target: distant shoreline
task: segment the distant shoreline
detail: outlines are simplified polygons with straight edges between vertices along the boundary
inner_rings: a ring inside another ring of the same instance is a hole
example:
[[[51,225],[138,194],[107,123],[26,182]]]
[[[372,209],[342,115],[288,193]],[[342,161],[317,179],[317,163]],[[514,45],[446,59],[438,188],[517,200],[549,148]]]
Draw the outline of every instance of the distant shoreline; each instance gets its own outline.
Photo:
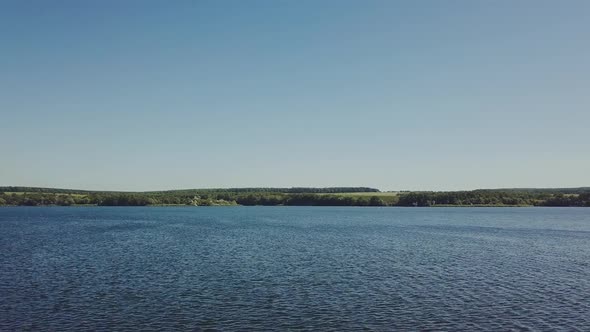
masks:
[[[145,192],[128,192],[90,191],[50,188],[20,187],[0,187],[0,206],[186,206],[338,206],[429,207],[519,207],[542,206],[590,207],[590,187],[555,189],[513,189],[431,192],[424,191],[414,192],[381,192],[377,189],[365,187],[299,188],[240,188],[218,189],[193,189]]]
[[[188,208],[211,208],[234,207],[286,207],[284,208],[295,207],[325,208],[329,207],[352,208],[372,208],[395,209],[421,209],[454,208],[460,209],[469,208],[512,208],[516,209],[521,208],[578,208],[588,208],[588,206],[552,206],[518,205],[447,205],[425,206],[349,206],[321,205],[323,206],[315,205],[216,205],[204,206],[184,205],[180,204],[178,205],[120,205],[116,206],[94,205],[36,205],[32,206],[22,205],[1,205],[0,209],[7,208],[88,208],[92,207],[105,208]]]
[[[242,205],[238,204],[218,205],[198,205],[176,204],[164,204],[142,205],[109,205],[87,204],[58,205],[54,204],[50,205],[47,204],[43,205],[0,205],[0,208],[43,207],[66,207],[70,208],[93,207],[107,208],[110,207],[151,207],[155,208],[162,207],[176,207],[199,208],[233,207],[342,207],[371,208],[425,208],[531,208],[570,207],[590,207],[590,206],[560,206],[538,205],[454,205],[445,204],[426,206],[405,206],[397,205],[381,206],[359,205]]]

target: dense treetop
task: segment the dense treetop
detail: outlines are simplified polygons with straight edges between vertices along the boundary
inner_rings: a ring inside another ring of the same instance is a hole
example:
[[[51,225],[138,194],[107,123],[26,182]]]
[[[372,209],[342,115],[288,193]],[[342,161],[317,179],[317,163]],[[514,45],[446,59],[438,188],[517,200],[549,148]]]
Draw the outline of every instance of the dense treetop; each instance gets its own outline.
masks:
[[[196,189],[144,192],[119,192],[23,187],[0,187],[0,205],[19,206],[58,205],[62,206],[77,205],[122,206],[173,205],[207,206],[212,205],[283,205],[306,206],[590,206],[590,188],[556,189],[512,189],[436,192],[417,192],[381,193],[376,189],[361,187],[311,188],[245,188],[223,189]]]
[[[363,187],[326,187],[322,188],[304,187],[278,188],[270,187],[262,187],[258,188],[218,188],[196,189],[187,189],[158,191],[134,192],[133,193],[156,194],[162,193],[173,194],[187,194],[209,192],[228,192],[237,193],[256,192],[289,193],[346,193],[369,192],[379,192],[378,189]],[[65,193],[75,194],[78,193],[84,194],[93,193],[131,193],[133,192],[116,191],[101,191],[85,190],[69,189],[49,188],[33,187],[11,186],[0,187],[0,192],[28,192]]]

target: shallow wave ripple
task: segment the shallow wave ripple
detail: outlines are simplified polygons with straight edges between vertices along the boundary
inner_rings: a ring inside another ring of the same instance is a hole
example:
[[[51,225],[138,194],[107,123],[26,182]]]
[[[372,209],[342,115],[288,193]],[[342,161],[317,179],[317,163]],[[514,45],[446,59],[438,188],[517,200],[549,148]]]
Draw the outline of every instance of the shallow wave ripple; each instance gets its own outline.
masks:
[[[450,209],[233,207],[226,208],[0,208],[0,330],[62,331],[67,330],[359,330],[590,330],[590,209]]]

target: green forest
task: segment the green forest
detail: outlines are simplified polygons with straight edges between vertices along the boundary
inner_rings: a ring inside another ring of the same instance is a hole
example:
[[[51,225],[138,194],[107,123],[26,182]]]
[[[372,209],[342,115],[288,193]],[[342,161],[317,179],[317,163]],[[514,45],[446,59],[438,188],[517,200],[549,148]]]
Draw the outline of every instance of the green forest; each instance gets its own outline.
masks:
[[[292,206],[414,206],[418,207],[453,206],[567,206],[590,207],[590,188],[538,189],[507,189],[439,192],[381,192],[377,189],[362,187],[306,188],[244,188],[222,189],[197,189],[139,192],[89,191],[82,190],[24,187],[0,187],[0,206],[44,206],[49,205],[66,206],[85,205],[108,206],[156,206],[177,205],[195,206],[254,205],[275,206],[279,205]]]

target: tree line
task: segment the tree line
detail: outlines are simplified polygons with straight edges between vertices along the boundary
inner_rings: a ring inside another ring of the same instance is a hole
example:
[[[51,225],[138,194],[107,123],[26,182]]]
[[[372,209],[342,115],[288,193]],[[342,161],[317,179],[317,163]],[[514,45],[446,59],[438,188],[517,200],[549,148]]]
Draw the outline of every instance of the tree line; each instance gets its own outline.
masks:
[[[253,205],[320,206],[462,206],[590,206],[590,190],[576,194],[565,193],[505,190],[486,190],[443,192],[403,192],[396,195],[380,195],[376,191],[374,196],[367,192],[357,192],[360,194],[324,193],[300,193],[265,191],[252,192],[246,191],[214,191],[210,190],[200,191],[183,191],[154,192],[136,193],[114,192],[52,192],[42,191],[0,192],[0,205],[23,206],[57,205],[61,206],[82,205],[113,206],[185,205],[201,206],[222,205]]]
[[[590,190],[578,194],[558,193],[543,191],[517,191],[513,190],[503,191],[481,190],[476,190],[472,191],[442,192],[411,192],[400,195],[397,205],[402,206],[434,206],[438,205],[467,206],[473,205],[480,206],[590,206]]]
[[[198,189],[188,189],[142,192],[137,194],[183,194],[185,195],[207,193],[354,193],[381,192],[377,189],[368,187],[325,187],[321,188],[311,187],[293,187],[289,188],[269,187],[250,187],[248,188],[220,188]],[[34,187],[11,186],[0,187],[0,192],[23,192],[34,193],[38,192],[47,193],[89,194],[112,193],[119,193],[124,194],[127,192],[107,191],[77,190],[73,189],[48,188]]]

